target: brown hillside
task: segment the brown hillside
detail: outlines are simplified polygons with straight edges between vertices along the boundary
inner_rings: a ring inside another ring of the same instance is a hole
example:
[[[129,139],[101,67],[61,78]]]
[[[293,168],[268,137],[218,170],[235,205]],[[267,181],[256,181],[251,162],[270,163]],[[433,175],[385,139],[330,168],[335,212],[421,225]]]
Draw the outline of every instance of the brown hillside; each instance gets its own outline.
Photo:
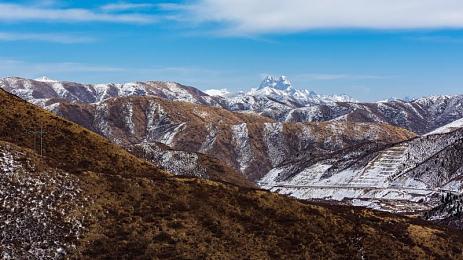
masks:
[[[71,172],[90,171],[121,174],[125,172],[132,174],[160,174],[160,171],[150,164],[137,158],[124,150],[112,144],[107,140],[92,132],[29,103],[0,89],[0,139],[17,145],[33,149],[40,153],[40,136],[36,132],[43,128],[43,153],[46,159],[50,160],[50,164]]]
[[[183,102],[177,102],[155,97],[132,97],[114,98],[95,105],[61,103],[56,112],[60,115],[106,137],[113,142],[126,146],[130,146],[145,142],[165,142],[171,149],[205,154],[218,159],[221,163],[233,168],[245,176],[248,180],[255,181],[262,177],[272,168],[296,159],[318,157],[361,143],[370,141],[386,143],[394,143],[403,141],[416,136],[411,132],[401,128],[385,124],[337,122],[289,123],[280,123],[270,119],[256,114],[231,112],[225,109]]]
[[[374,258],[403,258],[407,259],[428,258],[462,258],[463,236],[411,219],[363,209],[306,204],[299,201],[265,191],[239,187],[206,180],[171,177],[162,173],[149,164],[135,158],[122,149],[108,143],[102,138],[5,93],[0,91],[1,114],[2,118],[0,139],[24,147],[32,147],[30,138],[21,131],[45,124],[49,136],[46,140],[47,144],[60,139],[63,143],[46,149],[44,160],[30,150],[6,143],[0,144],[3,178],[10,176],[47,180],[47,176],[66,176],[74,185],[67,187],[56,185],[56,181],[42,182],[40,189],[27,186],[38,182],[17,182],[17,177],[7,180],[16,182],[14,191],[20,191],[24,211],[47,195],[49,187],[73,196],[54,196],[53,207],[48,207],[49,199],[36,205],[48,218],[39,219],[43,227],[53,227],[58,223],[67,223],[70,219],[82,224],[79,235],[58,237],[65,229],[37,229],[36,237],[14,236],[16,229],[7,234],[18,258],[30,257],[40,251],[29,252],[30,244],[37,239],[53,240],[53,236],[64,243],[57,253],[67,253],[69,257],[92,259],[105,258],[145,259],[150,258],[192,259],[205,258],[237,259],[304,258],[347,258],[351,259]],[[7,203],[15,197],[0,196],[0,200]],[[27,219],[38,218],[35,214],[26,215],[17,215]],[[1,208],[2,212],[18,212],[8,207]],[[41,252],[46,256],[53,257],[53,253]],[[7,184],[1,190],[10,191]],[[71,171],[70,175],[62,170]]]

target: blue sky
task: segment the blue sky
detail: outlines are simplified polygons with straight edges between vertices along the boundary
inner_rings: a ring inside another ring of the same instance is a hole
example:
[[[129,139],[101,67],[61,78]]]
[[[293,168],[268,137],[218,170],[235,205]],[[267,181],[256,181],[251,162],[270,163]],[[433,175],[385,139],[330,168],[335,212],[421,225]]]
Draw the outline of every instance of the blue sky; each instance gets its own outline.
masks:
[[[257,86],[265,75],[288,75],[296,88],[305,88],[323,94],[347,94],[364,101],[380,100],[388,97],[421,96],[441,94],[463,94],[463,2],[454,0],[323,0],[224,0],[158,1],[0,1],[0,76],[18,76],[34,78],[44,75],[57,79],[92,83],[152,80],[170,80],[197,87],[204,90],[226,88],[232,91],[244,90]]]

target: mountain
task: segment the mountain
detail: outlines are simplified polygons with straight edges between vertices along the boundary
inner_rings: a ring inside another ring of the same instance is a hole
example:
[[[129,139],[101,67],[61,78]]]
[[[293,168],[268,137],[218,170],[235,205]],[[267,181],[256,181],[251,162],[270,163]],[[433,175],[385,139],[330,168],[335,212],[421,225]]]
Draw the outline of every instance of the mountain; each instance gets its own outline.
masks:
[[[276,78],[268,75],[262,82],[258,88],[254,88],[247,92],[243,92],[233,95],[218,95],[219,101],[222,107],[232,111],[252,111],[279,121],[286,121],[287,116],[293,109],[305,107],[310,107],[331,104],[336,104],[336,102],[357,102],[353,99],[345,95],[341,95],[327,96],[319,95],[312,91],[295,89],[287,77],[283,76]],[[306,121],[313,121],[311,120],[303,120]]]
[[[38,104],[60,115],[108,138],[114,142],[126,147],[146,143],[161,143],[179,151],[175,156],[166,156],[162,159],[155,155],[158,165],[177,165],[169,170],[175,173],[186,173],[181,168],[193,167],[191,163],[195,164],[202,155],[194,155],[190,153],[202,153],[218,159],[253,181],[259,179],[274,167],[296,156],[301,156],[305,154],[316,155],[343,148],[354,143],[370,140],[393,142],[402,141],[413,136],[401,130],[379,125],[356,125],[346,122],[323,124],[284,124],[268,118],[247,113],[231,113],[213,104],[220,104],[223,100],[210,97],[198,90],[172,83],[129,83],[121,85],[110,84],[106,85],[85,85],[67,82],[58,82],[51,80],[39,81],[14,78],[5,78],[0,83],[6,90],[17,94],[33,103]],[[289,93],[293,93],[292,97],[302,96],[303,92],[294,90],[287,78],[274,79],[269,76],[257,91],[266,91],[273,87],[277,87]],[[188,100],[191,104],[165,102],[166,98],[170,100]],[[358,134],[352,130],[364,128],[364,134]],[[352,129],[348,134],[343,134],[343,129]],[[218,176],[214,172],[203,176]],[[203,168],[195,172],[205,172]],[[193,105],[204,104],[209,107]],[[112,95],[102,95],[108,92]],[[313,136],[305,135],[311,132]],[[145,96],[137,99],[136,96]],[[277,155],[274,151],[280,150]]]
[[[367,103],[359,102],[346,95],[322,96],[307,90],[295,90],[288,78],[283,76],[277,79],[270,76],[261,83],[259,88],[233,96],[227,95],[222,98],[220,103],[223,107],[232,111],[239,111],[254,112],[281,122],[341,121],[379,123],[386,123],[404,128],[419,134],[424,134],[453,121],[463,117],[462,95],[450,96],[435,96],[416,99],[411,98],[398,99],[394,98],[373,103]]]
[[[195,178],[179,178],[160,170],[153,165],[134,156],[103,138],[85,129],[0,90],[0,188],[2,240],[0,247],[3,258],[164,258],[298,258],[302,256],[306,258],[396,258],[407,256],[414,258],[457,258],[462,255],[463,239],[461,234],[414,219],[357,208],[306,203],[265,191]],[[43,152],[34,142],[35,130],[43,128]]]
[[[460,96],[441,96],[417,99],[409,102],[400,100],[372,103],[357,103],[343,102],[318,104],[292,109],[290,116],[299,120],[278,121],[271,116],[259,116],[256,109],[239,109],[234,112],[223,108],[224,98],[210,96],[192,88],[175,85],[182,90],[161,98],[157,96],[167,83],[139,83],[135,89],[147,89],[139,95],[122,91],[122,84],[114,97],[95,102],[86,102],[73,99],[68,95],[48,95],[46,108],[103,136],[115,143],[123,146],[139,157],[150,161],[159,167],[179,175],[190,175],[250,186],[256,183],[263,188],[305,199],[319,199],[341,201],[348,204],[367,206],[378,209],[415,214],[436,207],[440,194],[460,189],[459,173],[444,167],[457,167],[460,159],[447,144],[457,145],[458,131],[450,132],[460,125],[458,120],[446,126],[447,122],[460,117]],[[297,93],[287,78],[268,78],[255,91],[279,93],[280,101],[262,95],[263,104],[278,104],[282,110],[272,108],[271,111],[288,111],[290,93]],[[16,79],[8,80],[10,91],[32,90],[26,97],[45,92],[58,82],[49,79],[41,81]],[[415,135],[402,129],[378,122],[384,122],[414,130],[419,133],[435,132],[410,140]],[[172,101],[183,95],[177,93],[191,93],[187,102]],[[320,113],[322,118],[305,118],[299,111],[309,111],[311,116]],[[76,89],[73,83],[61,83],[69,93]],[[444,160],[438,155],[445,147],[448,159]],[[434,170],[431,160],[445,168]],[[296,121],[327,121],[302,123]],[[36,103],[37,97],[29,100]]]
[[[410,101],[396,100],[385,102],[366,103],[358,102],[344,102],[350,98],[336,97],[325,98],[314,95],[303,93],[298,96],[303,98],[295,98],[284,91],[266,88],[254,91],[253,95],[243,94],[229,98],[221,102],[222,106],[232,111],[239,111],[254,112],[281,122],[302,122],[325,121],[345,121],[352,122],[385,123],[404,128],[419,134],[424,134],[463,117],[463,106],[459,105],[463,102],[463,95],[426,97]]]
[[[288,78],[283,76],[279,78],[268,77],[261,83],[260,87],[249,91],[232,94],[222,90],[208,92],[217,96],[211,96],[195,88],[171,82],[162,82],[156,81],[127,83],[123,84],[83,84],[70,82],[56,81],[48,79],[31,80],[13,77],[0,79],[0,87],[30,102],[51,110],[61,102],[72,102],[94,104],[116,97],[139,96],[153,96],[175,101],[183,101],[215,107],[221,107],[233,112],[256,113],[280,122],[302,122],[343,121],[367,123],[385,123],[404,128],[419,134],[425,134],[456,120],[463,118],[463,95],[447,96],[437,96],[408,100],[396,100],[367,103],[357,102],[346,95],[334,96],[322,96],[306,90],[299,90],[294,88]]]
[[[207,94],[211,96],[226,97],[233,96],[233,94],[226,89],[211,89],[204,91]]]
[[[406,130],[387,125],[343,122],[282,123],[253,113],[236,113],[221,108],[167,100],[155,97],[133,97],[114,98],[95,104],[62,103],[54,108],[53,112],[104,136],[113,142],[127,147],[152,143],[161,143],[174,150],[203,154],[213,157],[240,173],[251,181],[257,181],[273,168],[286,163],[294,158],[314,158],[359,143],[371,141],[388,143],[402,141],[412,138],[414,134]]]
[[[356,100],[346,95],[335,95],[327,96],[319,95],[312,91],[309,91],[305,89],[300,90],[296,89],[292,86],[291,81],[285,76],[280,76],[278,79],[271,76],[267,76],[260,85],[258,89],[252,89],[247,95],[254,96],[261,96],[278,99],[282,97],[287,97],[293,101],[293,104],[297,103],[298,105],[303,106],[310,104],[320,104],[340,102],[357,102]]]
[[[204,104],[214,106],[219,105],[213,98],[202,92],[194,88],[171,82],[161,82],[157,81],[141,82],[136,82],[121,84],[83,84],[71,82],[50,80],[46,76],[35,80],[25,79],[16,77],[0,78],[0,87],[7,91],[33,103],[45,107],[50,106],[63,100],[71,102],[96,103],[115,97],[128,96],[155,96],[173,100],[187,101],[198,104]]]
[[[220,181],[238,185],[242,187],[257,187],[254,183],[248,180],[237,170],[231,167],[219,160],[211,156],[201,153],[173,149],[166,145],[156,142],[144,142],[128,146],[127,147],[128,151],[140,158],[141,158],[153,163],[160,168],[168,171],[176,175],[189,176]]]
[[[449,133],[453,131],[458,129],[463,128],[463,118],[458,120],[457,120],[450,123],[434,130],[433,131],[426,134],[426,135],[430,135],[439,134]]]
[[[421,98],[411,101],[406,101],[400,100],[388,102],[366,103],[353,104],[349,103],[341,104],[337,107],[328,108],[326,114],[334,114],[338,111],[343,111],[331,120],[344,120],[356,122],[383,122],[405,128],[419,134],[424,134],[429,132],[463,117],[463,107],[460,105],[463,101],[463,95],[458,95],[454,96],[437,96]]]
[[[444,131],[419,137],[393,145],[387,145],[383,146],[376,143],[361,145],[335,153],[324,159],[313,161],[305,158],[274,169],[258,182],[260,186],[283,194],[288,194],[303,199],[322,199],[343,201],[349,204],[366,206],[378,209],[412,213],[429,210],[437,206],[441,195],[449,192],[460,193],[463,186],[463,158],[460,153],[463,148],[463,129],[459,128],[450,132]],[[458,125],[454,122],[451,126]]]

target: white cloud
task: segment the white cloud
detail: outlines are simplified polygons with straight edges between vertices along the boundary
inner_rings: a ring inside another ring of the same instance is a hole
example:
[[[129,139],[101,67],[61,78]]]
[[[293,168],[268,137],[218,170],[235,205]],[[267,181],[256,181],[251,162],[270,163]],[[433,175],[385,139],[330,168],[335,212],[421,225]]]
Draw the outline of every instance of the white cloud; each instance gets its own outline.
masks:
[[[95,41],[94,38],[76,35],[61,34],[39,33],[18,33],[4,32],[0,32],[0,41],[36,41],[51,42],[68,44],[77,43],[86,43]]]
[[[151,23],[157,21],[156,17],[148,15],[136,14],[112,14],[95,12],[91,10],[83,9],[66,9],[50,8],[35,6],[30,6],[14,4],[0,4],[0,21],[52,21],[75,22],[101,22],[124,23]]]
[[[104,72],[119,73],[125,71],[125,68],[107,66],[86,64],[81,63],[69,62],[45,63],[40,63],[28,62],[19,60],[0,58],[0,70],[3,74],[3,76],[10,76],[25,75],[28,77],[37,77],[37,75],[46,75],[50,73],[54,74],[61,73],[83,73],[92,72],[99,73]]]
[[[140,9],[148,9],[153,8],[157,6],[156,4],[146,3],[130,3],[120,2],[122,3],[109,4],[102,6],[101,9],[107,11],[124,11]]]
[[[350,28],[373,29],[415,29],[450,28],[463,28],[463,1],[459,0],[284,0],[197,0],[192,3],[181,5],[177,9],[183,19],[203,23],[212,22],[224,26],[222,32],[233,34],[246,34],[281,33],[319,29],[337,29]]]
[[[12,76],[16,76],[28,78],[36,78],[45,75],[54,78],[72,81],[101,83],[102,82],[122,82],[156,80],[176,81],[184,84],[210,88],[221,84],[223,80],[225,72],[203,68],[193,67],[123,67],[99,64],[93,64],[74,62],[38,62],[15,59],[4,57],[0,57],[0,77]]]

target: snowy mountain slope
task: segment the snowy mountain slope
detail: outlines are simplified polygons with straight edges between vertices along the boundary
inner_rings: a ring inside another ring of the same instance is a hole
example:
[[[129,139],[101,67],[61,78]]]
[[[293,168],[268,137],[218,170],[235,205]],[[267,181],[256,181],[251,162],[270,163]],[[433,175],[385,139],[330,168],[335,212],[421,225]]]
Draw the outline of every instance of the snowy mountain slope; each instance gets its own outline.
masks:
[[[221,99],[220,104],[231,111],[252,111],[279,121],[288,122],[339,121],[386,123],[402,127],[420,134],[423,134],[463,117],[463,96],[438,96],[415,99],[394,99],[372,103],[362,103],[344,95],[324,96],[305,90],[296,90],[288,79],[283,76],[278,79],[267,77],[258,88],[245,93],[241,93]]]
[[[371,103],[360,103],[345,95],[324,96],[305,90],[295,89],[287,78],[283,76],[279,78],[267,77],[258,88],[235,94],[230,93],[225,90],[215,90],[207,94],[197,89],[176,83],[151,81],[120,84],[84,84],[56,81],[45,78],[33,80],[12,77],[0,79],[0,87],[30,102],[51,110],[61,102],[76,102],[92,104],[116,97],[133,96],[154,96],[176,101],[183,101],[217,107],[221,107],[231,111],[256,113],[281,122],[345,121],[353,122],[386,123],[405,128],[419,134],[425,134],[456,120],[463,118],[463,95],[451,96],[438,96],[409,100],[394,100]]]
[[[227,166],[218,160],[210,156],[200,153],[177,150],[172,149],[165,145],[160,143],[152,143],[145,142],[134,145],[128,147],[128,150],[132,153],[155,164],[160,168],[176,175],[185,176],[191,176],[200,178],[209,179],[230,183],[244,187],[256,187],[254,183],[248,181],[237,171],[232,168]]]
[[[101,102],[97,104],[70,104],[62,103],[52,111],[106,137],[113,142],[126,146],[147,143],[161,143],[175,150],[196,153],[202,153],[218,159],[253,181],[262,177],[271,169],[287,161],[307,155],[314,157],[359,143],[367,141],[373,141],[396,142],[405,140],[415,135],[405,130],[387,125],[341,122],[303,123],[283,123],[274,121],[266,117],[245,113],[234,113],[224,109],[192,104],[184,102],[175,102],[153,97],[122,97]]]
[[[185,86],[172,82],[161,82],[157,81],[141,82],[136,82],[121,84],[83,84],[71,82],[59,81],[51,80],[45,77],[36,80],[32,80],[14,77],[0,79],[0,87],[7,91],[33,103],[43,106],[51,105],[58,102],[63,99],[69,102],[96,103],[110,98],[122,96],[156,96],[168,99],[184,101],[200,104],[204,104],[213,106],[217,106],[217,102],[212,98],[206,94],[194,88]]]
[[[323,159],[313,162],[300,161],[281,167],[274,168],[264,177],[257,182],[261,187],[285,194],[289,194],[298,198],[311,199],[346,200],[355,205],[362,205],[385,210],[413,212],[423,210],[427,210],[437,205],[440,195],[449,192],[462,193],[463,185],[463,158],[460,153],[463,148],[463,130],[458,130],[445,134],[431,135],[420,137],[388,147],[368,146],[357,148],[357,151],[347,150],[334,155],[327,159]]]
[[[463,118],[458,120],[457,120],[450,123],[439,128],[434,130],[434,131],[428,133],[425,135],[441,134],[448,133],[457,129],[463,128]]]
[[[463,102],[463,96],[448,96],[424,98],[411,101],[404,101],[400,100],[388,102],[366,103],[338,103],[335,105],[323,105],[315,108],[309,107],[298,108],[289,112],[286,117],[286,121],[293,121],[308,120],[312,119],[324,121],[330,120],[339,121],[364,122],[380,122],[387,123],[408,129],[419,134],[424,134],[444,125],[459,119],[463,117],[463,108],[461,105]]]
[[[463,229],[463,194],[447,193],[442,195],[438,206],[430,210],[425,214],[425,218],[434,222],[452,227],[452,228]]]

